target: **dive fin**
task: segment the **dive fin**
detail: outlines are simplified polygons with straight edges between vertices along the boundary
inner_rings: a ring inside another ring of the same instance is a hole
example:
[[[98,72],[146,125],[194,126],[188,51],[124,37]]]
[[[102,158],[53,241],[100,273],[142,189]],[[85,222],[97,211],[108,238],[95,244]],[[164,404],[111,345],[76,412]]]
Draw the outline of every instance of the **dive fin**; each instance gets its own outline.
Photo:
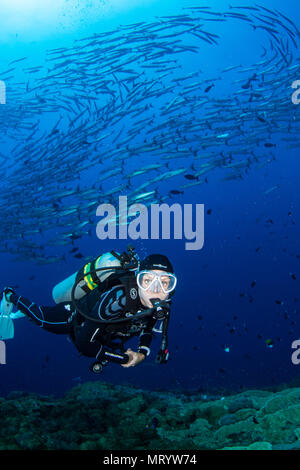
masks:
[[[8,316],[1,315],[0,318],[0,340],[14,339],[14,327],[13,320]]]
[[[10,318],[14,320],[17,319],[22,318],[27,316],[19,310],[15,312],[13,312],[10,316]]]
[[[11,313],[13,308],[13,304],[6,299],[5,293],[3,293],[0,306],[0,316],[4,315],[5,316],[9,316]]]
[[[13,308],[13,304],[10,302],[6,300],[5,293],[3,293],[0,306],[0,339],[3,340],[12,339],[14,336],[14,325],[12,320],[10,317]]]

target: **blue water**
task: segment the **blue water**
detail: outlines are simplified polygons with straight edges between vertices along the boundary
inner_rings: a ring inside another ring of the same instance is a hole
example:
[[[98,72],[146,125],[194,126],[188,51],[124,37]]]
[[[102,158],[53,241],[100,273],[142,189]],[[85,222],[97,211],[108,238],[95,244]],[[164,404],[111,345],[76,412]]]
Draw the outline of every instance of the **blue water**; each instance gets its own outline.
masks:
[[[74,385],[90,380],[102,380],[154,389],[219,389],[234,390],[274,386],[298,378],[300,367],[291,363],[291,342],[299,338],[300,297],[299,292],[300,267],[299,228],[300,224],[298,182],[298,149],[286,149],[278,135],[269,139],[276,144],[276,161],[260,169],[251,169],[241,180],[221,181],[223,174],[219,169],[208,174],[208,183],[186,190],[184,195],[174,196],[169,202],[205,205],[205,242],[202,250],[187,251],[183,240],[138,240],[133,244],[141,255],[159,252],[169,256],[178,277],[178,286],[173,302],[169,333],[170,360],[167,365],[154,365],[155,352],[159,345],[157,338],[153,342],[151,356],[136,368],[124,369],[117,365],[110,365],[99,379],[89,372],[90,359],[79,356],[75,348],[66,338],[49,334],[23,318],[15,322],[15,338],[7,342],[7,365],[0,365],[1,395],[13,390],[23,390],[60,395]],[[7,6],[3,7],[2,21],[7,25],[0,32],[0,70],[6,70],[10,61],[27,56],[27,67],[44,64],[46,50],[72,45],[74,40],[111,30],[118,26],[142,21],[151,22],[158,16],[182,14],[181,7],[194,6],[197,2],[172,0],[130,2],[130,7],[122,2],[104,1],[96,8],[96,2],[57,1],[59,9],[53,12],[55,1],[42,9],[28,9],[26,15],[21,15],[22,3],[18,2],[17,13]],[[11,253],[2,251],[0,255],[1,268],[0,285],[18,285],[17,292],[42,305],[52,305],[51,291],[54,285],[80,268],[83,262],[69,254],[71,246],[58,247],[59,253],[66,253],[66,262],[38,265],[32,261],[15,262]],[[182,59],[183,73],[199,67],[208,79],[224,68],[242,63],[250,65],[261,60],[261,33],[254,34],[242,21],[232,21],[230,31],[222,24],[213,23],[209,31],[221,35],[220,46],[211,49],[203,43],[203,51],[192,64],[189,55]],[[91,235],[75,241],[80,253],[93,256],[114,249],[120,252],[126,248],[127,240],[102,241],[97,238],[94,223]],[[300,18],[293,2],[261,0],[261,4],[267,8],[276,8],[300,26]],[[231,89],[224,78],[212,93],[234,98],[235,90]],[[228,9],[228,1],[216,0],[209,3],[214,11]],[[171,179],[160,183],[166,192],[177,187]],[[139,166],[139,158],[128,161],[128,173]],[[3,141],[0,151],[10,160],[9,145]],[[286,83],[286,99],[292,108],[290,83]],[[256,5],[250,0],[244,3],[231,1],[232,5]],[[121,184],[123,178],[114,177],[114,185]],[[276,185],[280,187],[265,195],[267,190]],[[146,180],[146,175],[139,178],[139,184]],[[48,253],[47,241],[44,237],[45,252]],[[43,126],[47,130],[47,120],[44,116]],[[272,338],[272,348],[265,342]],[[298,63],[296,50],[293,63]],[[88,172],[83,181],[89,182]],[[192,164],[192,157],[185,168]],[[0,240],[6,240],[3,232]],[[53,255],[53,246],[48,254]],[[49,7],[49,15],[44,14]],[[134,339],[130,344],[135,347]]]

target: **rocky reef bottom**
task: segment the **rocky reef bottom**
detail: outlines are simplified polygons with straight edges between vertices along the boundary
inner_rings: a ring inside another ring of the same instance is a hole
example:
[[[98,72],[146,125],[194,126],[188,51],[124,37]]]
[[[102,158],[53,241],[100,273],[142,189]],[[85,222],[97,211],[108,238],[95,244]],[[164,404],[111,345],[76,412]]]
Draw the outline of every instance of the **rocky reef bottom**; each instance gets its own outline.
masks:
[[[0,450],[69,450],[214,450],[219,449],[276,450],[300,449],[300,387],[284,389],[280,391],[250,390],[233,395],[209,397],[199,393],[186,395],[177,393],[148,391],[126,386],[117,386],[102,382],[88,382],[73,388],[62,398],[43,396],[19,392],[12,392],[5,398],[0,398]]]

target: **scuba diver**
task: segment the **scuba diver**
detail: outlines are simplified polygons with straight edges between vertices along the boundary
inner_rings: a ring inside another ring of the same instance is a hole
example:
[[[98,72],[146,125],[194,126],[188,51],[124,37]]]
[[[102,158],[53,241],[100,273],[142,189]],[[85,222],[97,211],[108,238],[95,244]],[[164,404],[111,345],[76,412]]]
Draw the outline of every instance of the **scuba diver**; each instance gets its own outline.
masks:
[[[167,340],[167,334],[170,312],[171,297],[174,293],[177,281],[172,265],[166,256],[159,254],[153,254],[140,261],[133,247],[129,245],[126,252],[120,254],[114,251],[104,254],[87,264],[83,268],[55,286],[52,293],[56,306],[40,306],[19,295],[11,287],[4,288],[0,308],[0,339],[13,338],[13,324],[11,318],[28,317],[37,325],[52,333],[68,335],[80,353],[85,356],[97,359],[90,367],[93,372],[98,373],[110,362],[118,363],[125,367],[134,367],[150,355],[150,345],[155,332],[162,333],[161,346],[156,358],[157,363],[166,363],[169,356]],[[140,336],[137,351],[125,348],[125,342],[135,336]],[[13,306],[19,310],[12,314]]]

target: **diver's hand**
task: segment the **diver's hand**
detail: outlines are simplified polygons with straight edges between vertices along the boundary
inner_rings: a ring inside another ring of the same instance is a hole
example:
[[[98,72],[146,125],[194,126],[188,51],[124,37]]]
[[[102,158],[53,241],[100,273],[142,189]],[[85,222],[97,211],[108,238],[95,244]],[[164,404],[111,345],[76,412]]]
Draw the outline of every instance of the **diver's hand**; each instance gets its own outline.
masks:
[[[133,351],[132,351],[129,347],[125,353],[129,356],[129,361],[125,364],[121,364],[123,368],[124,367],[133,367],[135,366],[145,359],[145,355],[141,353]]]

